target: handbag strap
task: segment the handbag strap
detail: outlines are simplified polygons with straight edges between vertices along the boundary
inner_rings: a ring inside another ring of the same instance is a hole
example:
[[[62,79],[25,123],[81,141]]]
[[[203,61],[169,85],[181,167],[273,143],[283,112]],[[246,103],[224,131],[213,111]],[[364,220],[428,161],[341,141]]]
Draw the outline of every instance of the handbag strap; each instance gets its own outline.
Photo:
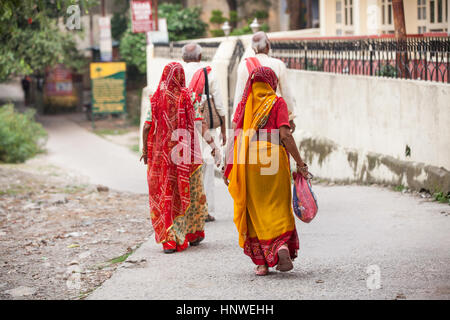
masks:
[[[205,77],[205,93],[207,97],[208,107],[209,111],[210,125],[210,129],[213,129],[214,127],[213,119],[213,115],[210,98],[209,87],[209,82],[207,68],[203,68],[203,70]],[[221,117],[219,117],[220,122],[221,126],[223,125]]]

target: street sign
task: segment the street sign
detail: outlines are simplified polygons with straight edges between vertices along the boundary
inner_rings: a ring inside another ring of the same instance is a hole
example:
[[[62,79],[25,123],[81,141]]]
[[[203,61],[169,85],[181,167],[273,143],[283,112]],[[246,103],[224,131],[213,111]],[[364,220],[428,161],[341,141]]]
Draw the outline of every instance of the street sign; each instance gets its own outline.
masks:
[[[108,63],[91,63],[90,68],[90,73],[92,84],[92,114],[107,113],[122,113],[126,112],[126,64],[123,62],[110,62]]]
[[[144,33],[155,30],[154,29],[151,1],[137,0],[131,0],[132,29],[133,33]]]
[[[99,18],[100,40],[99,38],[100,45],[100,49],[101,61],[112,61],[112,54],[113,56],[111,29],[111,21],[110,17],[101,17]]]
[[[158,31],[153,31],[147,32],[147,39],[148,43],[154,43],[152,44],[159,43],[169,43],[169,36],[167,28],[167,23],[165,18],[161,18],[159,19],[158,20],[158,27],[159,27]]]

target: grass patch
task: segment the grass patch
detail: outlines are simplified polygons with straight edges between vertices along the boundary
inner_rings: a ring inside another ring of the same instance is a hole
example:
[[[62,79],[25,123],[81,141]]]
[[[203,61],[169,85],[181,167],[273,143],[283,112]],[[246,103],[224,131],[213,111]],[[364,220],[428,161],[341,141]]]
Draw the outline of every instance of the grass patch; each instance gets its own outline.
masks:
[[[0,191],[0,196],[4,195],[11,196],[16,196],[21,194],[25,194],[33,191],[33,189],[27,186],[19,185],[14,185],[9,188],[1,190]]]
[[[125,262],[129,256],[133,254],[140,246],[141,245],[137,245],[134,249],[130,249],[124,254],[120,256],[116,257],[101,264],[96,266],[97,270],[98,268],[99,270],[109,266],[119,264]]]
[[[393,187],[394,191],[401,192],[406,189],[406,187],[402,185],[398,185],[398,186]]]
[[[107,262],[112,265],[112,264],[116,264],[124,262],[133,252],[134,251],[129,251],[123,255],[112,259]]]
[[[68,194],[72,194],[79,193],[85,190],[88,186],[89,185],[83,184],[81,185],[68,185],[64,187],[65,188],[61,190],[62,192],[63,193]]]
[[[444,195],[444,193],[442,192],[436,192],[438,193],[434,193],[433,196],[434,200],[440,203],[450,204],[450,194]]]

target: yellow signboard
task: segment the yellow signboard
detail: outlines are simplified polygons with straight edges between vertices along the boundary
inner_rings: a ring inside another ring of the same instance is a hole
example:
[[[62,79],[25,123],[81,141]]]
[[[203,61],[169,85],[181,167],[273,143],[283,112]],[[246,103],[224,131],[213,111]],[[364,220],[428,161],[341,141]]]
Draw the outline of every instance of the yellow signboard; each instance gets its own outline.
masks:
[[[90,73],[92,84],[92,113],[122,113],[126,112],[126,64],[123,62],[106,62],[102,63],[91,63],[90,68]]]

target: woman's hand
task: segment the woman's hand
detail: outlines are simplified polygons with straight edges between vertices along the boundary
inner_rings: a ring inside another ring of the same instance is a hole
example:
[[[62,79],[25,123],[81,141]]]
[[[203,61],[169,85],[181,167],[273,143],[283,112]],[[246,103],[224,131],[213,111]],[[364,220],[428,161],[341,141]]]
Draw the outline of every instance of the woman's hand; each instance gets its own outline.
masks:
[[[223,179],[226,186],[228,187],[229,186],[229,182],[227,177],[224,175],[223,174]]]
[[[213,143],[212,144],[212,149],[211,154],[214,159],[214,161],[217,167],[219,168],[221,163],[221,153],[219,148]]]
[[[302,162],[303,163],[298,164],[297,162],[297,172],[301,174],[305,179],[308,179],[310,175],[309,171],[308,170],[308,165]]]
[[[147,149],[146,151],[145,148],[142,152],[142,154],[139,161],[141,162],[143,160],[145,165],[147,165],[148,159]]]
[[[296,129],[296,125],[294,121],[295,120],[291,120],[289,121],[290,127],[291,134],[292,133],[294,133]]]
[[[229,181],[227,177],[225,175],[225,165],[221,168],[222,178],[226,186],[230,185],[229,184]]]

